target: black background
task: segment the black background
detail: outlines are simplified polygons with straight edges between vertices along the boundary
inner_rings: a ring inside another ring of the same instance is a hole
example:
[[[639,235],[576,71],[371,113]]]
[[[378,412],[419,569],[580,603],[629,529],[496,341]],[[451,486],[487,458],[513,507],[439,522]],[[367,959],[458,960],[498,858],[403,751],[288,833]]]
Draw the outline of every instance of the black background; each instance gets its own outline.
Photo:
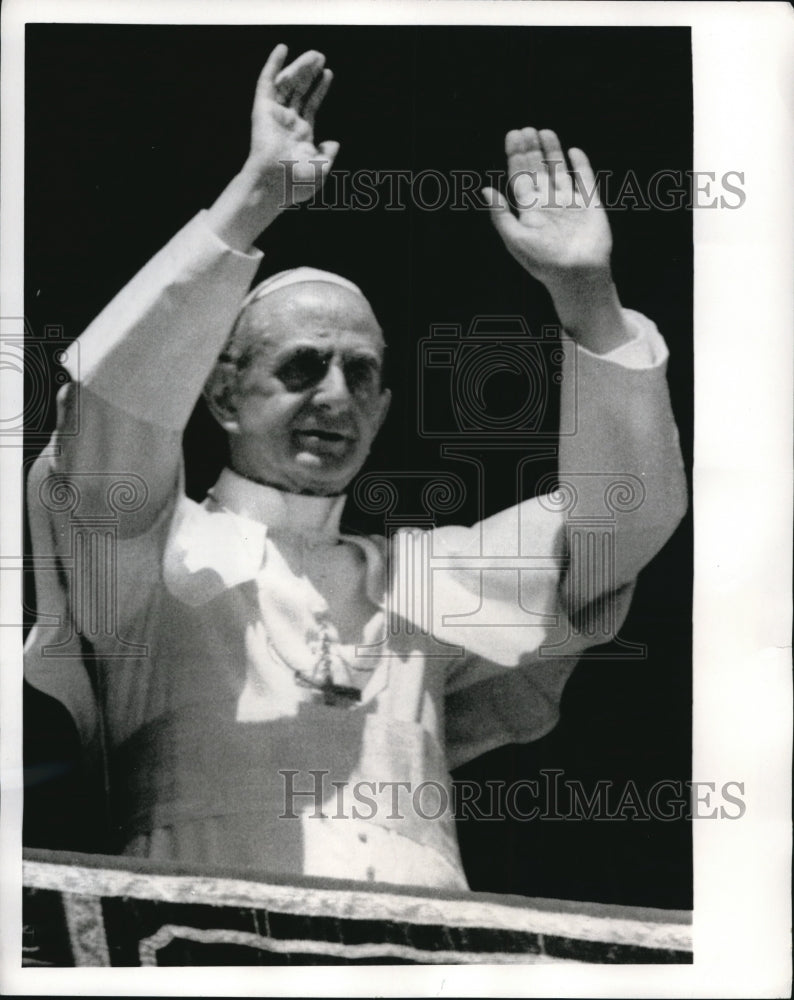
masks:
[[[322,50],[337,76],[318,122],[317,137],[341,141],[337,170],[504,170],[503,137],[507,129],[530,125],[557,129],[563,144],[585,148],[596,170],[635,173],[642,186],[656,171],[692,169],[691,44],[687,28],[351,27],[214,27],[37,25],[26,28],[26,319],[34,333],[57,324],[71,341],[148,258],[200,208],[208,205],[241,164],[247,149],[250,104],[258,71],[275,42],[285,41],[293,57],[308,47]],[[347,274],[366,291],[387,334],[395,401],[367,471],[451,471],[467,478],[466,466],[439,462],[440,442],[417,434],[417,345],[435,323],[469,324],[475,315],[525,315],[533,329],[555,320],[547,294],[509,258],[484,211],[424,210],[409,203],[403,211],[290,210],[262,237],[263,275],[303,263]],[[691,775],[691,527],[689,518],[642,576],[623,638],[648,645],[647,660],[585,660],[577,667],[564,696],[562,721],[554,732],[533,744],[496,750],[457,772],[455,777],[510,781],[556,767],[591,790],[597,780],[634,781],[641,793],[658,780],[686,781]],[[673,907],[691,906],[691,829],[686,821],[510,821],[458,824],[465,865],[473,889]],[[609,212],[614,236],[613,270],[623,303],[654,318],[672,350],[668,376],[688,467],[692,463],[692,232],[690,211],[616,210]],[[80,796],[73,772],[74,737],[59,706],[28,690],[25,731],[28,772],[26,842],[51,847],[91,846],[92,804]],[[189,491],[200,497],[223,462],[223,443],[206,414],[198,409],[186,434]],[[514,466],[488,467],[488,509],[480,511],[474,490],[449,520],[466,522],[514,501]],[[382,531],[383,523],[350,509],[346,516],[353,529]],[[53,423],[51,408],[32,430],[44,431]],[[553,461],[535,463],[538,474],[553,469]],[[31,435],[28,458],[41,444]]]

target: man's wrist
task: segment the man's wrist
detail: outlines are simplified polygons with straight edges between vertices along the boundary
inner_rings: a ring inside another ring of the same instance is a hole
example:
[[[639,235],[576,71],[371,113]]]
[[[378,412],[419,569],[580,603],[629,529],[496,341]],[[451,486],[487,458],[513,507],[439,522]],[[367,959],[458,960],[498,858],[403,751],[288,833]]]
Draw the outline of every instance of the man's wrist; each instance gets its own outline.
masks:
[[[606,268],[567,274],[564,279],[548,283],[547,287],[562,325],[566,332],[581,345],[596,354],[606,354],[632,339],[632,335],[626,322],[623,310],[610,270]]]
[[[207,218],[208,223],[217,236],[234,249],[247,252],[261,234],[279,215],[285,206],[281,204],[279,185],[275,177],[266,177],[247,162],[241,170],[230,182],[212,206],[208,209]]]

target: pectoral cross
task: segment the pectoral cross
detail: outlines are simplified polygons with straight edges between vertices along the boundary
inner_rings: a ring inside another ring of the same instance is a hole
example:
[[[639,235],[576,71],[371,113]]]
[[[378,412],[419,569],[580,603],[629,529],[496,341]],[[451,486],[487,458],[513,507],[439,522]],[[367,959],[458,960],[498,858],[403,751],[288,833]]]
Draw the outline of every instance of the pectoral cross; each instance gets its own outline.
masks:
[[[314,671],[314,679],[310,679],[299,673],[296,674],[296,681],[311,686],[322,693],[324,705],[339,707],[350,707],[353,703],[361,701],[361,693],[359,689],[353,686],[333,683],[333,665],[331,647],[331,640],[327,630],[323,629],[320,655]]]
[[[361,700],[361,693],[359,689],[352,686],[338,685],[333,683],[330,676],[327,676],[320,688],[323,694],[323,700],[325,705],[340,707],[348,707],[353,703]]]

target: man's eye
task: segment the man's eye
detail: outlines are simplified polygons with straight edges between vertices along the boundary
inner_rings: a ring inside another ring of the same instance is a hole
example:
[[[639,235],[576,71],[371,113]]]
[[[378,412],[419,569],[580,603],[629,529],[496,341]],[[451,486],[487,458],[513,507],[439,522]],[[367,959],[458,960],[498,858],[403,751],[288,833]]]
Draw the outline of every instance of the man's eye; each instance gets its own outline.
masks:
[[[330,356],[320,354],[316,351],[307,349],[298,351],[279,366],[275,374],[288,390],[294,392],[304,391],[321,382],[327,372],[330,361]]]
[[[371,392],[375,389],[378,378],[378,371],[376,365],[368,359],[352,359],[345,364],[345,379],[351,393]]]

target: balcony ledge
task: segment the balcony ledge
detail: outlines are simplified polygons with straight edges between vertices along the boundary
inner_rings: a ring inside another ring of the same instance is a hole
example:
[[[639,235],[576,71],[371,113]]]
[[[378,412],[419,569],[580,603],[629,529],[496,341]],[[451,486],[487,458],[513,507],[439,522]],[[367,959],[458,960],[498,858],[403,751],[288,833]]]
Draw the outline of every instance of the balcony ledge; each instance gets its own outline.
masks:
[[[393,885],[300,878],[287,879],[224,869],[187,867],[113,856],[26,850],[23,862],[23,966],[130,966],[374,964],[524,964],[577,962],[633,964],[692,963],[691,912],[469,892],[441,892]]]

